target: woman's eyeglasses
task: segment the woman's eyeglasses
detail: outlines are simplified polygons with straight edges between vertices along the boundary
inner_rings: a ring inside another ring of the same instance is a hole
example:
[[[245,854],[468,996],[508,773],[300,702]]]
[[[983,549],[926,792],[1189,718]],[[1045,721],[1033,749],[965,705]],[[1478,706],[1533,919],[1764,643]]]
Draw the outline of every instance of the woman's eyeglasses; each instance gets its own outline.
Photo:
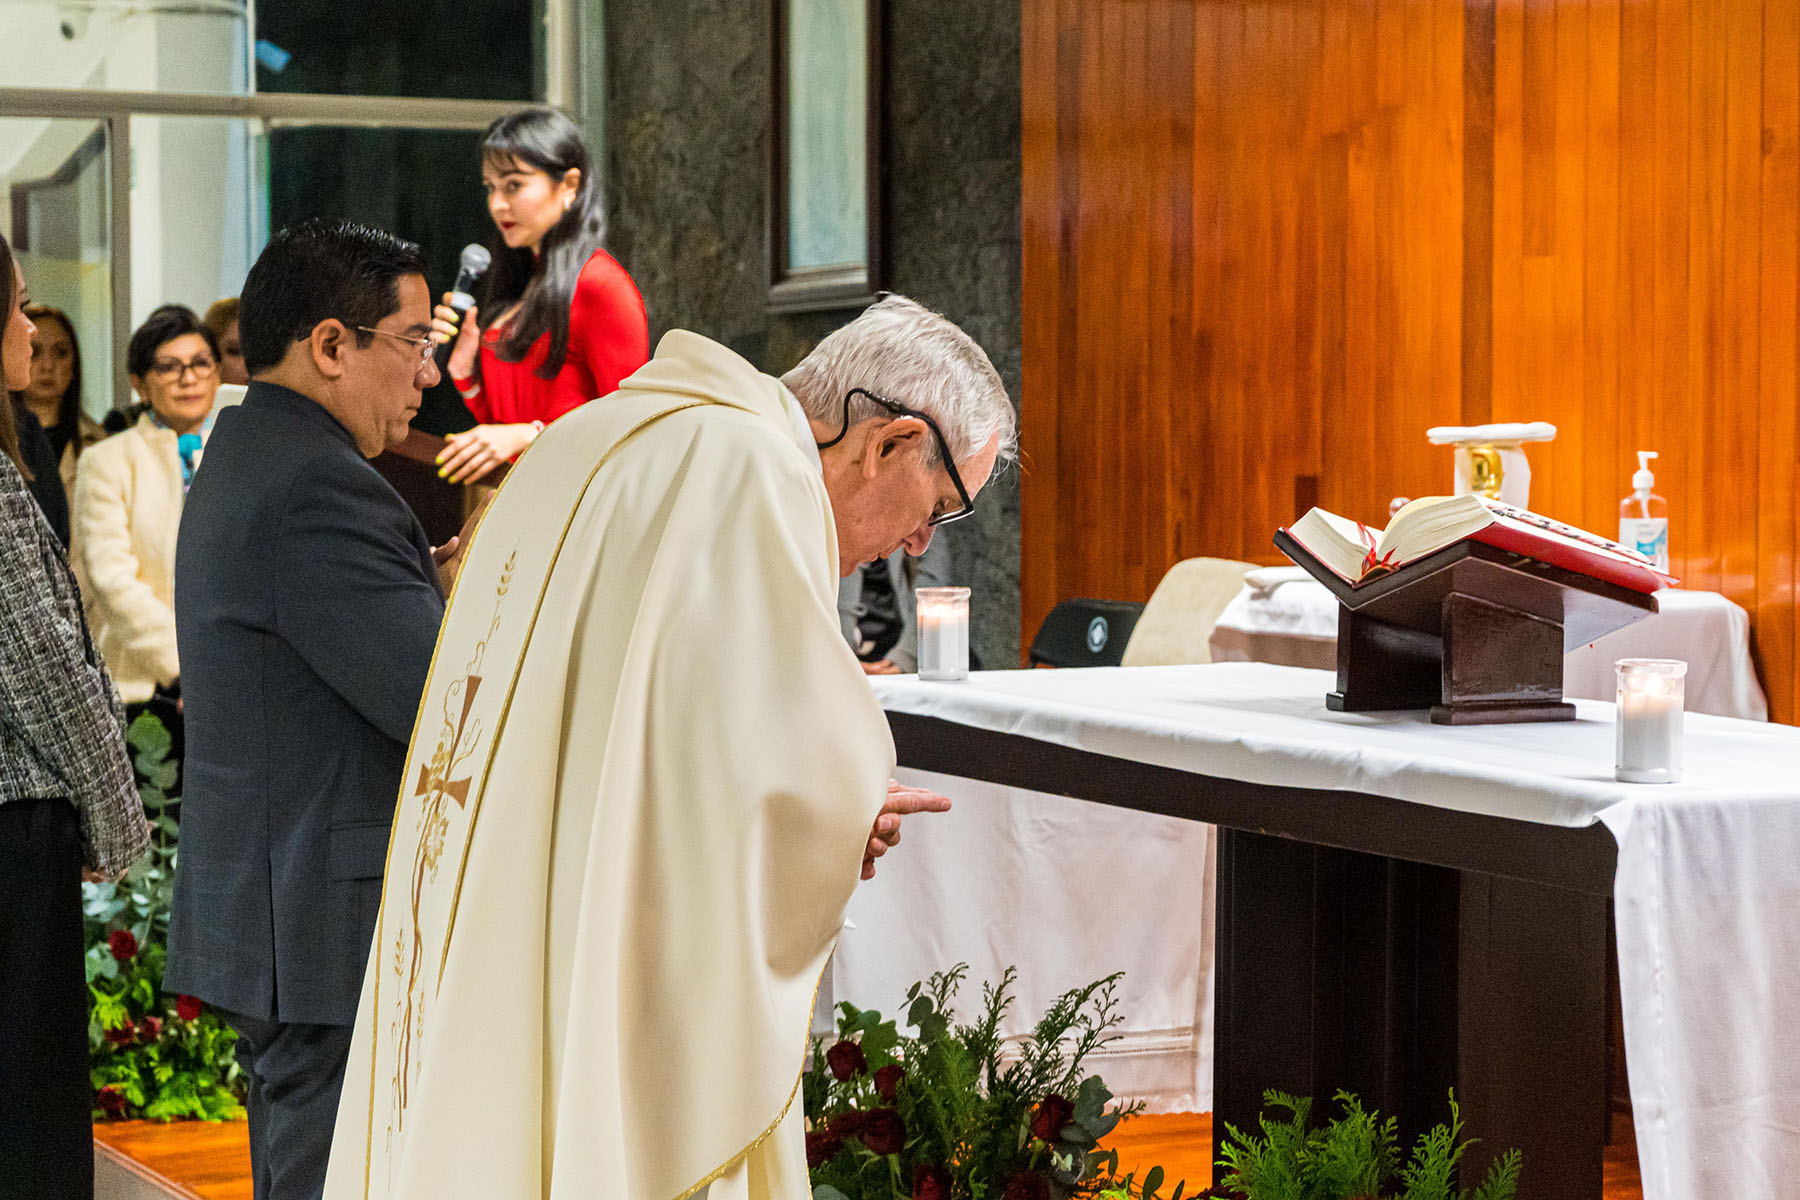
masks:
[[[202,355],[190,360],[162,359],[154,360],[149,369],[150,376],[162,383],[174,383],[191,371],[198,380],[209,379],[218,369],[218,361],[207,355]]]

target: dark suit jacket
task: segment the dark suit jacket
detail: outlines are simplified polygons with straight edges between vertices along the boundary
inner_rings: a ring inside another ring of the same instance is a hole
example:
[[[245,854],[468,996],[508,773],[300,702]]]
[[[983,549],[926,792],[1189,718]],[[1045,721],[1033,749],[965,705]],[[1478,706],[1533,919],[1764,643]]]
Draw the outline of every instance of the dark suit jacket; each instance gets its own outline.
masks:
[[[445,606],[426,536],[405,502],[360,454],[349,432],[316,403],[288,389],[253,382],[243,403],[220,414],[184,507],[177,550],[175,601],[187,736],[179,858],[164,986],[246,1015],[288,1023],[353,1024],[378,907],[385,855],[404,762]]]

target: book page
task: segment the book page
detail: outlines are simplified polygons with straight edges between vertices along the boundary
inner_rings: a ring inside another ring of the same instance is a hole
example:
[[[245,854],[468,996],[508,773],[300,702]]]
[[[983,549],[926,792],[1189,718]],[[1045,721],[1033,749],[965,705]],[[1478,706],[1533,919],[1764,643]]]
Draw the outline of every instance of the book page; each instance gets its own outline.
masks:
[[[1288,529],[1289,534],[1323,564],[1349,582],[1355,583],[1361,578],[1365,561],[1376,543],[1377,533],[1351,520],[1315,507]]]
[[[1496,519],[1481,498],[1472,494],[1453,497],[1427,497],[1411,501],[1397,512],[1376,544],[1377,565],[1386,569],[1395,569],[1465,539]]]

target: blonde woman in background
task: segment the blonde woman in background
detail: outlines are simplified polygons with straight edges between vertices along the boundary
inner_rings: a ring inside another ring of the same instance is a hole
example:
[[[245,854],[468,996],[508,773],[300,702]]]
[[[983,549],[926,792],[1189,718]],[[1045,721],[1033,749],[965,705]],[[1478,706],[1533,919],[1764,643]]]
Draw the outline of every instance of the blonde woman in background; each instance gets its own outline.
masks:
[[[207,310],[202,322],[215,334],[220,354],[220,382],[229,385],[245,386],[250,382],[243,355],[239,333],[240,301],[238,297],[228,297],[214,302]]]

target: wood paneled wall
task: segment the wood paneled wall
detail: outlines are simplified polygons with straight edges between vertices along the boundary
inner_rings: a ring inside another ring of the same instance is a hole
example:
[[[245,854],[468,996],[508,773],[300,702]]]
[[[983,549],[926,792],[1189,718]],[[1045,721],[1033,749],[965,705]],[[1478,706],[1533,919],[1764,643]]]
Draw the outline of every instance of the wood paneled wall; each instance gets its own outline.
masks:
[[[1796,358],[1800,183],[1800,3],[1781,0],[1023,0],[1023,627],[1029,632],[1058,599],[1079,595],[1145,599],[1172,562],[1200,554],[1280,562],[1269,537],[1312,503],[1380,524],[1390,498],[1448,491],[1452,456],[1423,439],[1431,424],[1540,419],[1558,424],[1556,443],[1531,449],[1534,509],[1610,533],[1639,448],[1658,450],[1657,489],[1671,501],[1674,569],[1691,587],[1721,590],[1751,611],[1758,659],[1776,717],[1796,716]]]

